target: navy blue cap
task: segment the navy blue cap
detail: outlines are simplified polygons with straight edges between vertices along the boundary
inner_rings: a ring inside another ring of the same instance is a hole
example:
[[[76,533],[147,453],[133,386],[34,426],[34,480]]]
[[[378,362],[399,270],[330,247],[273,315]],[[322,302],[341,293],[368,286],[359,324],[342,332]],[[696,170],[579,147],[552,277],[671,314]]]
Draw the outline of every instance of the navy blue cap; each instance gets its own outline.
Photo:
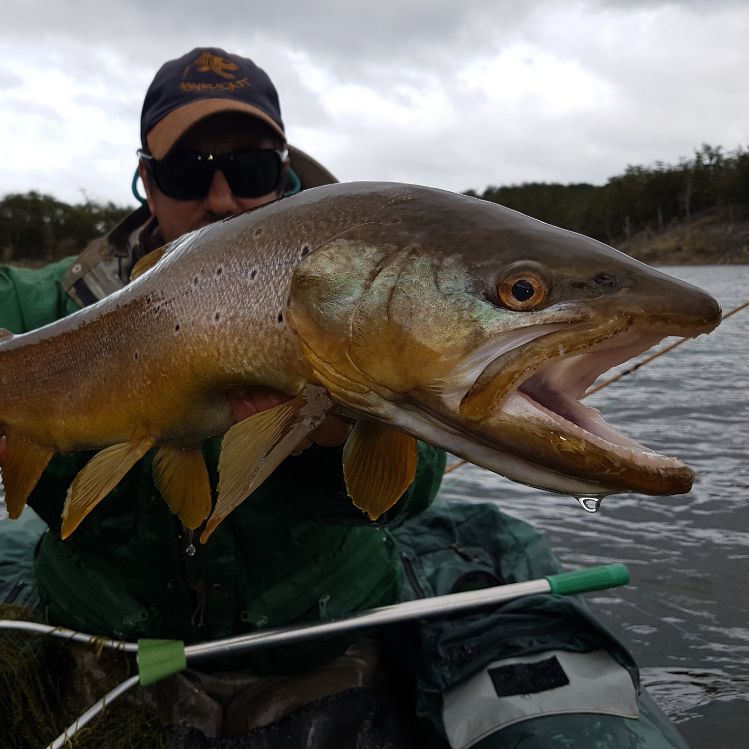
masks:
[[[250,59],[230,54],[219,48],[196,48],[180,58],[166,62],[156,74],[146,94],[141,115],[141,139],[143,147],[157,158],[163,158],[187,130],[205,117],[221,112],[243,112],[260,119],[285,140],[284,128],[277,91],[267,74]]]

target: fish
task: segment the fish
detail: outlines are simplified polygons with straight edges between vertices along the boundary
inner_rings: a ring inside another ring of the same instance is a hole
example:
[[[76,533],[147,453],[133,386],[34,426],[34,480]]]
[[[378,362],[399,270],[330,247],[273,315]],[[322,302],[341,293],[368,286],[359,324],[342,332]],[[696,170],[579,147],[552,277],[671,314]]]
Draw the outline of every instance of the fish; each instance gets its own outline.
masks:
[[[596,240],[542,222],[492,202],[429,187],[397,183],[357,182],[321,186],[195,231],[147,255],[133,270],[131,283],[97,303],[39,329],[19,335],[0,333],[0,421],[6,431],[6,456],[2,471],[9,516],[17,517],[53,454],[98,450],[72,481],[63,509],[62,536],[67,538],[145,453],[155,447],[154,480],[165,501],[187,527],[202,529],[203,542],[330,413],[353,422],[343,450],[343,469],[348,495],[373,521],[396,503],[414,478],[419,439],[510,479],[552,492],[593,498],[626,491],[656,496],[689,492],[695,474],[677,458],[661,455],[620,432],[579,400],[600,375],[670,336],[692,337],[711,331],[721,321],[721,308],[708,293],[637,261]],[[235,387],[267,386],[288,395],[289,400],[236,423],[226,395]],[[217,493],[213,496],[200,446],[205,439],[223,434]]]

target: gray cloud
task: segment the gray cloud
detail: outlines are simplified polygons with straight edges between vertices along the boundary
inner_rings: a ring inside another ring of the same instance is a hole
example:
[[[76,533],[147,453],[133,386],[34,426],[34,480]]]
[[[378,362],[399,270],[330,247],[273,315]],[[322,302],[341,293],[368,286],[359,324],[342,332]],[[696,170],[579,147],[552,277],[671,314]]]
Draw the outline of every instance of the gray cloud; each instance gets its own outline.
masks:
[[[730,0],[681,2],[593,0],[571,4],[553,0],[519,3],[508,0],[382,2],[357,5],[336,0],[313,3],[275,3],[252,9],[238,0],[222,1],[220,9],[196,1],[156,3],[140,0],[108,6],[105,14],[90,0],[31,0],[5,11],[0,36],[0,109],[14,112],[13,118],[0,112],[1,143],[32,144],[41,154],[53,152],[52,136],[71,157],[70,166],[56,153],[53,168],[0,175],[0,193],[29,186],[77,191],[82,180],[90,193],[127,201],[143,93],[159,64],[198,45],[209,44],[250,55],[270,73],[280,91],[290,140],[313,153],[343,179],[381,178],[420,182],[456,189],[531,180],[602,181],[630,164],[679,159],[704,141],[731,148],[749,142],[749,115],[742,92],[748,55],[749,7]],[[88,161],[86,173],[76,172],[72,156]],[[53,88],[46,103],[43,80]],[[33,140],[23,141],[23,130],[33,131]],[[69,98],[55,96],[64,86]]]

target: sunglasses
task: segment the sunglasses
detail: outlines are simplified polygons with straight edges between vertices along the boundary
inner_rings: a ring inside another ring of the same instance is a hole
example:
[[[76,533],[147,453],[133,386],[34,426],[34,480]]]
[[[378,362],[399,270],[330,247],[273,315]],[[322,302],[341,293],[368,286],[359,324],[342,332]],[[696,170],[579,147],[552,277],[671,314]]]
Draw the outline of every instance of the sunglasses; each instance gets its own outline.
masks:
[[[276,191],[280,188],[283,175],[283,164],[288,157],[288,150],[260,149],[223,155],[188,152],[171,154],[162,159],[157,159],[140,148],[137,155],[146,161],[157,186],[162,193],[172,198],[183,201],[201,199],[207,195],[216,172],[221,171],[234,195],[240,198],[258,198]]]

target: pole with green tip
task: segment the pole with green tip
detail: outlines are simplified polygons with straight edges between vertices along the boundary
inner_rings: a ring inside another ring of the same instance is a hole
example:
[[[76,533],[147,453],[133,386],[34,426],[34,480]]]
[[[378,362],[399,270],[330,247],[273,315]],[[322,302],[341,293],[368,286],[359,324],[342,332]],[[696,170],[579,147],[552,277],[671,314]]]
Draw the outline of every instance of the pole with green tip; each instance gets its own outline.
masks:
[[[189,665],[214,657],[250,651],[323,637],[338,635],[404,621],[450,615],[500,604],[523,596],[545,594],[572,595],[624,585],[629,582],[629,572],[623,564],[613,564],[553,575],[535,580],[405,602],[378,608],[344,619],[305,625],[280,628],[187,646],[181,640],[140,640],[137,645],[111,640],[95,638],[91,635],[40,624],[10,620],[0,621],[0,628],[34,631],[68,639],[98,642],[103,646],[128,651],[137,649],[138,675],[129,678],[96,703],[47,748],[60,749],[107,705],[137,683],[146,686],[183,670]]]
[[[197,661],[221,655],[233,654],[304,641],[321,637],[339,635],[361,630],[410,620],[450,615],[498,604],[523,596],[550,593],[564,595],[571,595],[624,585],[629,582],[629,572],[623,564],[613,564],[549,576],[535,580],[405,602],[373,609],[358,615],[339,620],[260,631],[255,633],[188,646],[184,649],[187,662],[191,664]]]

